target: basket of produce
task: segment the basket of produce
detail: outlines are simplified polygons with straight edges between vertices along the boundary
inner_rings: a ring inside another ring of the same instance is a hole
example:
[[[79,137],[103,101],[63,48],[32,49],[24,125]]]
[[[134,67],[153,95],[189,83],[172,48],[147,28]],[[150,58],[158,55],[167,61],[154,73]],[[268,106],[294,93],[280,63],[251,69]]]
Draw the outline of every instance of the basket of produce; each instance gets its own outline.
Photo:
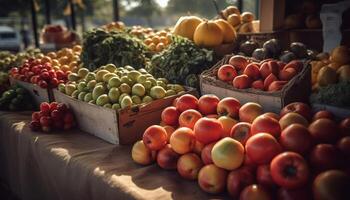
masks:
[[[163,78],[155,78],[143,69],[137,70],[130,66],[116,68],[114,64],[108,64],[98,69],[94,72],[90,72],[85,68],[81,68],[77,73],[73,73],[68,76],[68,82],[59,85],[58,90],[54,90],[54,94],[56,101],[65,103],[76,113],[77,125],[83,130],[113,144],[131,144],[141,137],[142,133],[150,124],[159,123],[161,110],[170,105],[180,94],[187,93],[195,94],[195,90],[191,88],[185,88],[177,84],[169,84],[167,80]]]
[[[227,55],[220,61],[210,69],[203,72],[200,77],[201,94],[214,94],[222,98],[228,96],[234,97],[238,99],[242,102],[256,102],[262,104],[267,111],[277,112],[288,103],[296,101],[303,102],[308,102],[308,97],[311,93],[310,74],[310,68],[307,62],[305,63],[296,60],[286,63],[270,59],[257,62],[253,59],[237,55]]]

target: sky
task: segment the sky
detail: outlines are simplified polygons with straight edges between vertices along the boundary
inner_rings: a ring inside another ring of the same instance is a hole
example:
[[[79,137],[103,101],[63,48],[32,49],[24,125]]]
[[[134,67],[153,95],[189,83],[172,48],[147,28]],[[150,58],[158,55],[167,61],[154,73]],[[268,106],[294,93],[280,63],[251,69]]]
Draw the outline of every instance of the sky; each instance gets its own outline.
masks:
[[[169,0],[155,0],[159,5],[161,7],[166,7]]]

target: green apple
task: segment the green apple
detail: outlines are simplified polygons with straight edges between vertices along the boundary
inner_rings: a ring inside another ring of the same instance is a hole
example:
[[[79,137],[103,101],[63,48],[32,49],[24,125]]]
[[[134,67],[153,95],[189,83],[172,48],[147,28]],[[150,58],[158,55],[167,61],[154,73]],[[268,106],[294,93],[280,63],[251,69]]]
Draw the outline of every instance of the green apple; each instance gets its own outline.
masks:
[[[92,93],[86,93],[85,98],[84,96],[84,101],[87,102],[91,101],[92,99]]]
[[[119,89],[121,93],[125,93],[130,94],[131,90],[130,86],[126,83],[122,83],[119,87]]]
[[[167,89],[167,85],[162,81],[157,80],[157,85],[163,87],[161,88]]]
[[[108,82],[108,84],[110,88],[115,87],[119,87],[121,83],[121,79],[120,81],[119,77],[112,77]]]
[[[148,73],[144,68],[140,68],[138,71],[142,74],[147,74]]]
[[[77,87],[77,89],[80,93],[81,92],[85,91],[85,89],[87,86],[86,82],[83,81],[79,83]]]
[[[85,78],[86,82],[88,82],[92,80],[95,80],[96,78],[96,74],[94,72],[90,72],[85,76],[84,80]]]
[[[166,91],[166,96],[170,96],[178,94],[174,91],[175,90],[170,89]]]
[[[157,82],[156,79],[153,78],[153,77],[149,77],[146,79],[152,83],[152,86],[157,86]]]
[[[120,80],[121,80],[121,83],[125,83],[129,85],[130,87],[132,85],[133,81],[126,76],[122,76]]]
[[[152,82],[148,80],[144,82],[143,86],[144,86],[146,90],[150,90],[152,87]]]
[[[110,71],[108,72],[115,73],[113,72],[117,69],[115,65],[113,64],[108,64],[105,66],[105,70]]]
[[[111,102],[113,103],[117,103],[119,100],[120,92],[118,88],[113,87],[113,88],[110,89],[108,93],[108,97],[109,97]]]
[[[124,108],[131,107],[133,102],[131,98],[129,97],[131,96],[127,96],[123,97],[123,98],[120,103],[122,110]]]
[[[140,97],[144,96],[146,92],[146,90],[144,86],[142,84],[138,83],[134,85],[133,84],[132,90],[132,94],[134,95],[138,95]]]
[[[101,95],[97,98],[96,103],[97,105],[102,106],[110,102],[110,100],[107,94],[103,94]]]
[[[165,89],[160,86],[155,86],[151,88],[150,92],[150,96],[154,99],[159,99],[164,98],[166,93]]]
[[[84,100],[86,93],[87,92],[80,92],[78,96],[78,98],[80,101],[84,101]]]
[[[81,68],[77,71],[79,72],[77,73],[80,78],[84,78],[89,72],[90,71],[86,68]]]
[[[136,104],[141,104],[142,102],[142,98],[141,100],[140,96],[134,95],[131,97],[133,103]]]
[[[115,74],[119,77],[123,76],[122,75],[122,72],[120,71],[116,71]]]
[[[96,86],[93,90],[92,95],[93,100],[97,100],[98,97],[104,94],[105,94],[105,90],[103,86],[101,85]]]
[[[60,83],[58,86],[58,90],[63,93],[65,93],[65,84],[64,83]]]
[[[161,81],[165,83],[166,84],[168,84],[169,83],[167,79],[165,78],[157,78],[157,81]]]
[[[87,88],[90,90],[88,91],[92,91],[96,85],[97,84],[96,80],[92,80],[87,83]]]
[[[119,100],[118,101],[120,105],[122,99],[126,96],[128,96],[130,95],[126,93],[122,93],[119,97]]]
[[[109,82],[109,81],[112,77],[116,77],[117,75],[113,73],[108,73],[103,76],[103,81],[107,83]]]
[[[106,104],[104,104],[103,107],[106,108],[112,108],[112,104],[108,103]]]
[[[119,110],[121,108],[120,104],[116,103],[115,102],[112,106],[112,109],[117,110]]]
[[[171,88],[174,90],[178,93],[186,91],[185,90],[185,89],[182,85],[176,84],[174,84],[174,88]]]
[[[79,91],[77,90],[75,90],[70,96],[76,99],[78,99]]]
[[[143,84],[146,82],[147,78],[145,75],[141,75],[137,78],[137,82]]]
[[[142,100],[143,103],[148,103],[153,101],[152,97],[148,96],[144,96]]]
[[[133,70],[129,72],[128,72],[127,76],[129,76],[127,77],[133,81],[133,82],[137,82],[138,77],[142,74],[138,71],[134,70]]]
[[[70,96],[76,89],[76,85],[74,84],[67,84],[65,87],[65,93]]]
[[[96,75],[96,81],[98,82],[102,82],[103,80],[103,76],[108,73],[110,72],[106,70],[101,70],[97,72]]]
[[[128,65],[127,65],[123,68],[129,71],[135,70],[132,66]]]
[[[67,77],[69,81],[77,81],[81,78],[77,75],[79,74],[73,73],[68,74],[68,77]]]

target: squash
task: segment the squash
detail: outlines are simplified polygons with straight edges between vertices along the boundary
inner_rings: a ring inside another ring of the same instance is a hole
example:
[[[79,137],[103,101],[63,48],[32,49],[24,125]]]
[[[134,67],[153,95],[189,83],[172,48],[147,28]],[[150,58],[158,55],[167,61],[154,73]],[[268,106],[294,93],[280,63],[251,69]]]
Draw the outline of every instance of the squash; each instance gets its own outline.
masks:
[[[236,27],[240,25],[241,23],[241,16],[236,14],[232,14],[228,16],[227,20],[230,25],[234,27]]]
[[[224,38],[224,34],[221,28],[213,21],[204,21],[198,25],[194,33],[194,40],[195,44],[201,47],[212,47],[220,45],[223,42]]]
[[[182,16],[184,17],[180,17],[180,18],[175,25],[173,32],[174,35],[177,35],[188,38],[188,39],[193,40],[194,33],[198,25],[204,21],[200,18],[195,16]]]
[[[215,20],[215,23],[222,29],[224,36],[223,42],[226,43],[232,43],[236,38],[236,32],[234,28],[226,21],[222,19],[217,19],[219,20]]]
[[[332,50],[330,57],[330,61],[333,62],[339,63],[340,65],[344,65],[350,63],[350,50],[345,46],[339,46]]]

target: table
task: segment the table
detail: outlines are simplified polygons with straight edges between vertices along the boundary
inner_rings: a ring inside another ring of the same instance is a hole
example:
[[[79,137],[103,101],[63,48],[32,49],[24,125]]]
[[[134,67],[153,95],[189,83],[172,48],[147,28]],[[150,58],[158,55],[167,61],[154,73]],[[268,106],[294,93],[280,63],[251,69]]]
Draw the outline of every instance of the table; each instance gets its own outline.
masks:
[[[131,146],[119,146],[113,145],[77,129],[66,132],[42,133],[29,130],[30,113],[18,113],[0,112],[0,177],[4,179],[16,195],[23,200],[28,199],[63,199],[67,200],[72,199],[86,200],[95,199],[103,200],[116,199],[192,199],[222,199],[227,197],[209,195],[201,191],[196,181],[188,181],[183,179],[174,171],[167,171],[160,168],[155,164],[148,166],[141,166],[133,162],[130,155]]]

